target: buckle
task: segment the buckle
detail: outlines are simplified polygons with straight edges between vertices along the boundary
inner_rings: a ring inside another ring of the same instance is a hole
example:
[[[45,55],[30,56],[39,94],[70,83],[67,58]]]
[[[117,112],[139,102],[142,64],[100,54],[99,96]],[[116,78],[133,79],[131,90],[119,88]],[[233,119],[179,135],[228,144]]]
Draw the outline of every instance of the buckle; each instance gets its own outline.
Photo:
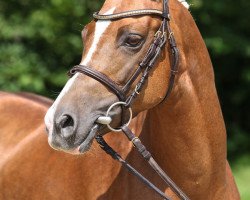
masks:
[[[158,38],[159,37],[162,35],[162,31],[158,30],[155,34],[154,37]]]

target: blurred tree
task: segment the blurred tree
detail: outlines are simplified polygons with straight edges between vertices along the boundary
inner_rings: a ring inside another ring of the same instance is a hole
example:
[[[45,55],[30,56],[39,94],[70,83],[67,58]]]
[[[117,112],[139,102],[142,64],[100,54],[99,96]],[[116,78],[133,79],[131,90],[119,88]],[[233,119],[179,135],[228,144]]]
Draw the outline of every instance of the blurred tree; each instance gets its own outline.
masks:
[[[0,89],[11,91],[28,91],[37,93],[54,98],[65,83],[67,79],[65,72],[72,66],[81,60],[82,44],[80,33],[86,23],[90,21],[91,13],[99,9],[103,1],[93,0],[45,0],[41,1],[35,0],[0,1]],[[214,0],[207,1],[203,0],[188,0],[192,4],[191,12],[204,38],[209,50],[214,65],[216,78],[217,87],[228,131],[229,139],[229,153],[230,157],[246,151],[250,151],[250,112],[250,106],[249,102],[250,92],[250,68],[249,64],[250,52],[250,45],[249,41],[250,27],[248,12],[250,9],[250,1],[246,0],[241,0],[237,1],[229,0],[220,1]]]
[[[67,69],[74,64],[79,63],[81,56],[82,49],[81,32],[85,23],[90,21],[91,13],[99,8],[102,2],[97,0],[80,0],[76,1],[60,0],[45,0],[41,1],[35,0],[21,0],[17,1],[11,0],[6,1],[0,1],[0,76],[0,89],[11,91],[28,91],[42,94],[48,96],[55,91],[60,91],[60,88],[65,84],[67,77],[65,73]]]

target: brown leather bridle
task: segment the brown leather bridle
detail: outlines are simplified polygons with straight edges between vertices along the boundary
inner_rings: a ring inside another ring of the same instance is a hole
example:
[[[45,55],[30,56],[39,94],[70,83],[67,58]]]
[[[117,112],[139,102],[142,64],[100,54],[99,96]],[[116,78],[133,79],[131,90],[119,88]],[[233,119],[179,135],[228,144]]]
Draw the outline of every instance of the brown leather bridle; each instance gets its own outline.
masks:
[[[161,17],[163,19],[159,29],[156,33],[153,43],[150,46],[144,58],[139,64],[139,66],[135,72],[123,87],[118,86],[115,81],[114,81],[101,72],[98,71],[88,66],[78,65],[72,68],[69,72],[70,76],[72,76],[78,72],[82,73],[98,81],[104,85],[112,91],[117,96],[120,101],[126,102],[126,107],[130,107],[135,99],[143,88],[144,83],[148,78],[149,74],[167,41],[168,39],[170,47],[172,56],[171,69],[170,79],[169,83],[169,87],[166,93],[164,100],[168,97],[173,87],[174,83],[175,76],[178,71],[178,60],[179,58],[178,51],[173,33],[171,30],[169,23],[170,19],[168,1],[164,1],[163,12],[158,10],[135,10],[116,14],[106,15],[99,15],[98,12],[94,13],[93,16],[96,20],[118,20],[124,18],[139,16],[152,15]],[[133,92],[129,96],[127,94],[135,80],[136,80],[142,72],[142,75]]]
[[[74,67],[69,71],[69,75],[72,76],[78,72],[82,73],[100,82],[114,93],[118,97],[119,101],[123,103],[122,106],[123,114],[125,109],[130,108],[136,98],[142,90],[151,70],[154,66],[158,57],[159,57],[167,41],[169,41],[171,56],[171,63],[170,72],[169,87],[163,100],[167,99],[173,89],[175,77],[178,70],[179,53],[173,33],[170,27],[170,18],[168,0],[163,0],[163,11],[152,9],[135,10],[109,15],[101,15],[97,12],[93,14],[94,19],[99,20],[117,20],[130,17],[152,15],[157,16],[162,18],[162,22],[159,29],[156,33],[153,42],[150,46],[145,56],[134,73],[123,87],[118,86],[114,81],[104,74],[88,66],[78,65]],[[190,199],[185,194],[167,175],[160,167],[153,158],[151,154],[146,149],[139,139],[135,135],[122,120],[122,125],[120,130],[125,133],[128,139],[132,142],[134,146],[149,164],[175,193],[182,199],[186,200]],[[116,152],[107,144],[101,135],[96,135],[96,140],[100,145],[101,148],[115,159],[122,163],[122,165],[139,178],[141,181],[152,189],[165,199],[170,199],[159,189],[137,171],[130,165]],[[132,93],[128,95],[132,85],[139,76],[141,74],[142,74]]]

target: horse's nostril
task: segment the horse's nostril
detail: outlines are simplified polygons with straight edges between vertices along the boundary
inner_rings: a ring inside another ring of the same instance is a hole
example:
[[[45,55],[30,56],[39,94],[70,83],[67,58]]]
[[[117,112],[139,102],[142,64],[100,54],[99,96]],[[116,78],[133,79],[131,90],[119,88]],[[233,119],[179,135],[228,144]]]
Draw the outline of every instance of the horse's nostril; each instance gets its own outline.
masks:
[[[75,130],[75,126],[74,126],[75,124],[74,119],[69,115],[63,115],[62,117],[61,115],[59,122],[58,121],[57,126],[60,131],[60,132],[64,138],[67,138],[72,136],[73,134],[74,136]]]
[[[72,117],[68,115],[64,115],[64,117],[63,115],[59,124],[60,128],[61,128],[64,129],[62,128],[73,127],[74,125],[74,121]]]

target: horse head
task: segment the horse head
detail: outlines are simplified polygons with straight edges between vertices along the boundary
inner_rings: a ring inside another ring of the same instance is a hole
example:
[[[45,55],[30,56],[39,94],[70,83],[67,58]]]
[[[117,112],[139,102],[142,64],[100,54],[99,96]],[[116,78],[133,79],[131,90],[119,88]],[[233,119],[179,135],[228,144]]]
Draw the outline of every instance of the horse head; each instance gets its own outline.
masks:
[[[169,15],[162,18],[159,14],[162,10],[162,1],[145,0],[138,2],[125,0],[121,1],[107,0],[104,4],[100,12],[96,14],[95,19],[85,26],[82,32],[82,39],[85,47],[80,65],[71,71],[71,77],[54,103],[47,112],[45,119],[48,135],[48,139],[49,143],[53,148],[71,153],[79,153],[79,147],[81,152],[88,150],[94,138],[96,131],[95,125],[100,116],[104,116],[109,107],[116,102],[121,101],[125,101],[131,93],[138,96],[131,106],[133,111],[133,117],[142,111],[152,108],[163,101],[169,86],[169,81],[171,68],[169,50],[169,44],[164,45],[166,41],[161,45],[162,40],[169,40],[173,34],[161,29],[167,29]],[[122,117],[122,110],[121,106],[115,106],[110,113],[112,120],[111,127],[119,127],[123,120],[128,118],[128,112]],[[150,72],[145,75],[144,86],[137,92],[137,85],[151,61],[155,66],[150,68]],[[109,129],[103,127],[97,131],[101,134],[109,133]],[[103,84],[99,79],[107,79],[106,82],[112,82],[111,86]],[[158,51],[157,59],[153,60],[156,53]],[[116,16],[117,12],[123,16]],[[152,48],[152,44],[157,43]],[[83,73],[80,69],[84,68]],[[134,11],[129,13],[126,11]],[[151,58],[148,58],[150,53]],[[115,87],[112,91],[112,86]]]

